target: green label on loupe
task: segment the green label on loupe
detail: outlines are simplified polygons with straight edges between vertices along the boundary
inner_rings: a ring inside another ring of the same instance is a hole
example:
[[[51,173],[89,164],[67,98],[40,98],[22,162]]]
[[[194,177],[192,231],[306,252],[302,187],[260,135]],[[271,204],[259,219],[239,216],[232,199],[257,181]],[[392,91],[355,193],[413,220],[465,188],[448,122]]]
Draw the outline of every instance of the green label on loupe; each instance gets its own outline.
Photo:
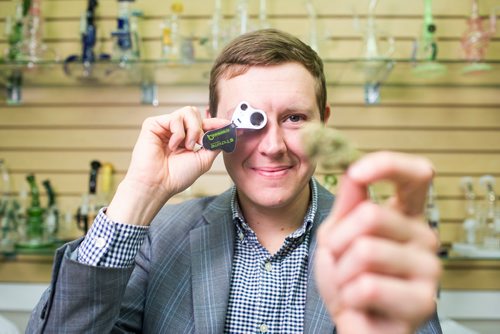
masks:
[[[216,150],[220,149],[226,152],[230,153],[234,151],[236,144],[236,127],[232,123],[227,126],[214,130],[206,132],[203,138],[203,147],[210,150]]]

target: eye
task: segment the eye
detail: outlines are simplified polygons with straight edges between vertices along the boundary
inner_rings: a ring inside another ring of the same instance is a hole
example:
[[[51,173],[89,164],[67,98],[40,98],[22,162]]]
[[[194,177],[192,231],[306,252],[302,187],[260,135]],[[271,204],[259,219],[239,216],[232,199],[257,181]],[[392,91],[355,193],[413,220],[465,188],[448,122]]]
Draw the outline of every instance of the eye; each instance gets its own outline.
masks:
[[[306,120],[306,117],[304,115],[294,114],[289,116],[288,116],[287,120],[288,120],[293,123],[301,122]]]

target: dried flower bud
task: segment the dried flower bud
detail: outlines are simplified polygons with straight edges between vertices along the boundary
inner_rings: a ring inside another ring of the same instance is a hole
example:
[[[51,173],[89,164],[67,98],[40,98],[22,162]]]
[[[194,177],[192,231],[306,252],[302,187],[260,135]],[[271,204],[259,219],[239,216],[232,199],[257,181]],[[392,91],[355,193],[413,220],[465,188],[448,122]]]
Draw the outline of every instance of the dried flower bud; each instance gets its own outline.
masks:
[[[338,168],[347,169],[352,162],[359,158],[361,154],[339,131],[329,128],[322,123],[316,122],[311,122],[305,126],[301,131],[303,145],[306,153],[310,159],[318,161],[321,167],[326,170],[332,170]]]

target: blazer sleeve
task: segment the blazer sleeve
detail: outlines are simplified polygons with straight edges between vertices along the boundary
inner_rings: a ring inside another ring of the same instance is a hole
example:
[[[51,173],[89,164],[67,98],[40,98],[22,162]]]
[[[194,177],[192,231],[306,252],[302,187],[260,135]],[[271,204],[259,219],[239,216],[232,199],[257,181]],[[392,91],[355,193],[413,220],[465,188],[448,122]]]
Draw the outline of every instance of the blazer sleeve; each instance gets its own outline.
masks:
[[[437,312],[436,310],[432,316],[423,326],[419,328],[416,334],[442,334],[442,330],[440,324]]]
[[[55,257],[51,283],[32,312],[27,328],[25,333],[92,333],[127,332],[134,332],[134,328],[140,328],[141,324],[132,324],[133,320],[141,317],[137,315],[131,317],[130,310],[127,320],[122,324],[129,329],[121,328],[120,319],[120,310],[125,297],[125,292],[134,267],[122,268],[115,268],[88,266],[72,259],[71,255],[78,246],[81,239],[64,246],[57,250]],[[140,285],[136,283],[134,292],[136,293]],[[139,312],[135,303],[135,312]]]

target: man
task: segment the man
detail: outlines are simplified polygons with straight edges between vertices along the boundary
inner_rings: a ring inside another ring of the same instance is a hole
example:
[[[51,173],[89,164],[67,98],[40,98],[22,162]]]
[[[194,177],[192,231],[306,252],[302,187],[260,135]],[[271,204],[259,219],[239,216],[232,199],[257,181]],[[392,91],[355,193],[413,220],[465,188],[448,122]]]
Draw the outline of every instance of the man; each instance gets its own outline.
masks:
[[[421,326],[420,333],[441,333],[435,314],[434,296],[440,271],[439,262],[435,255],[437,240],[421,218],[427,186],[432,177],[432,166],[422,158],[387,152],[367,155],[352,166],[344,178],[335,208],[330,215],[333,197],[312,178],[316,165],[306,157],[298,131],[308,122],[326,122],[330,115],[321,60],[309,47],[290,35],[274,30],[263,30],[241,36],[228,45],[216,61],[211,72],[209,112],[212,117],[202,118],[194,107],[185,107],[170,114],[146,119],[134,149],[129,169],[108,208],[100,213],[86,237],[63,247],[57,252],[51,288],[45,292],[30,321],[28,332],[53,332],[234,333],[413,333]],[[174,195],[185,189],[210,168],[219,151],[198,148],[204,132],[228,125],[235,108],[242,100],[267,114],[267,123],[262,130],[239,130],[235,152],[224,154],[224,164],[236,187],[218,196],[199,199],[172,206],[163,206]],[[367,185],[382,179],[395,183],[396,193],[386,205],[380,206],[369,202],[364,195]]]

